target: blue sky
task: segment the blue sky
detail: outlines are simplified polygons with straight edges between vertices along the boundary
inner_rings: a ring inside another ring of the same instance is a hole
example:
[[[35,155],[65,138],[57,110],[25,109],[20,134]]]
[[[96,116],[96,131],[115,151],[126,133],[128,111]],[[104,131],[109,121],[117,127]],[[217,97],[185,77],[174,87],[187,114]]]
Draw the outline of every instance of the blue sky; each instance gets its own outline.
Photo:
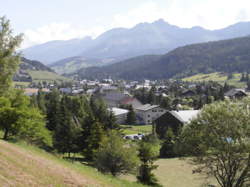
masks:
[[[140,22],[152,22],[158,19],[162,18],[169,23],[183,27],[201,26],[208,29],[217,29],[222,28],[240,21],[250,21],[250,0],[0,0],[0,16],[6,15],[11,21],[12,27],[17,34],[21,32],[25,34],[25,39],[22,47],[26,47],[46,42],[52,40],[64,40],[83,37],[88,35],[94,37],[109,29],[116,27],[125,27],[129,28]]]

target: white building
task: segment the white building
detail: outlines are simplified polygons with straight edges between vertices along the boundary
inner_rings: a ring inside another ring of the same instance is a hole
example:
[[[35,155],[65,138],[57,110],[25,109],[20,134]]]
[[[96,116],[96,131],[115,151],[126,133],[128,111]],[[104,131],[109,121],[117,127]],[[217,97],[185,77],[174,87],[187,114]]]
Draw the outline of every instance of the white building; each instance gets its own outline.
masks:
[[[166,113],[166,110],[162,108],[158,105],[154,105],[146,104],[147,105],[142,105],[142,106],[135,109],[136,114],[138,123],[141,124],[150,124],[155,120],[161,116],[165,113]]]
[[[116,118],[116,122],[119,124],[124,124],[126,121],[128,112],[129,112],[128,110],[114,107],[108,110],[111,111],[112,111]]]

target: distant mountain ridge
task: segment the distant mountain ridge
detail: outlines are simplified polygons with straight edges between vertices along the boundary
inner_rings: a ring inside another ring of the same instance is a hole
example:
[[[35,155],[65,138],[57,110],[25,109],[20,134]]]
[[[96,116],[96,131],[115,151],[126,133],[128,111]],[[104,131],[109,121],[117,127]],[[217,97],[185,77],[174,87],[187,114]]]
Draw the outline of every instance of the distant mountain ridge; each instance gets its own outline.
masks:
[[[196,44],[189,45],[182,47],[180,47],[164,55],[146,56],[135,57],[115,64],[103,67],[96,67],[79,70],[77,74],[81,78],[104,78],[108,77],[122,79],[132,80],[153,79],[157,79],[180,78],[201,73],[224,72],[228,73],[233,72],[250,72],[250,36],[244,37],[226,40]]]
[[[122,28],[118,28],[107,31],[95,39],[88,37],[81,39],[76,39],[64,41],[53,41],[31,47],[23,50],[24,56],[30,59],[36,59],[48,64],[67,58],[77,56],[83,57],[86,59],[114,59],[115,62],[118,59],[126,59],[140,55],[157,54],[163,54],[178,47],[190,44],[226,39],[250,35],[250,22],[241,22],[222,29],[212,31],[201,28],[203,27],[182,28],[169,24],[161,19],[152,23],[141,23],[130,29]],[[92,66],[96,66],[94,62]]]

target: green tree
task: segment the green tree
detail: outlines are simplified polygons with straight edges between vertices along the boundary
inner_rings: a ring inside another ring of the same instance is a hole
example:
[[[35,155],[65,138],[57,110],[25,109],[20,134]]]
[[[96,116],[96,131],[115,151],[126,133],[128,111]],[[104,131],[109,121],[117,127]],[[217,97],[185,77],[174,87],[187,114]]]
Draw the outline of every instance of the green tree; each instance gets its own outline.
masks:
[[[28,110],[26,110],[24,111],[24,115],[25,117],[20,118],[18,121],[20,127],[17,137],[28,142],[42,147],[47,146],[52,146],[52,136],[48,129],[46,127],[45,118],[37,108],[32,108]]]
[[[25,140],[31,143],[35,143],[41,145],[51,145],[51,138],[50,134],[45,127],[45,121],[39,110],[30,106],[29,99],[27,96],[23,95],[21,91],[17,90],[13,90],[8,97],[0,97],[0,129],[4,130],[4,135],[3,139],[7,140],[8,138],[13,137],[17,137]]]
[[[250,81],[248,81],[247,84],[247,89],[249,92],[250,88]]]
[[[161,107],[167,109],[167,110],[171,110],[172,106],[172,101],[170,97],[168,95],[167,97],[163,97],[160,104]]]
[[[103,141],[105,137],[103,126],[104,125],[97,121],[93,122],[95,123],[92,123],[91,127],[87,133],[89,133],[84,142],[85,142],[85,145],[83,150],[83,154],[85,157],[87,159],[91,161],[95,159],[94,158]]]
[[[136,170],[139,162],[138,157],[137,158],[135,147],[131,144],[125,144],[124,140],[121,137],[121,135],[114,131],[113,131],[108,134],[108,136],[103,142],[101,146],[96,155],[95,162],[95,164],[99,171],[106,173],[110,173],[114,176],[116,176],[120,174],[125,174],[133,172]]]
[[[175,136],[172,129],[170,128],[168,128],[163,142],[160,150],[160,157],[168,158],[172,158],[176,156],[177,156],[175,152]]]
[[[64,153],[68,153],[69,158],[70,156],[70,154],[75,148],[76,147],[75,142],[77,138],[77,128],[74,122],[71,114],[66,105],[66,97],[63,97],[61,101],[60,108],[60,120],[56,127],[55,126],[54,135],[54,146],[59,152]]]
[[[0,97],[4,94],[8,93],[9,90],[11,86],[13,76],[17,70],[18,66],[20,62],[20,54],[16,53],[17,46],[18,48],[20,44],[22,39],[22,35],[13,36],[13,32],[11,28],[10,27],[10,22],[4,17],[0,17]]]
[[[134,111],[132,106],[130,104],[129,108],[129,111],[127,115],[126,123],[130,125],[132,125],[136,123],[136,115]]]
[[[240,82],[245,82],[246,81],[246,77],[244,72],[243,74],[242,72]]]
[[[250,144],[249,140],[250,136],[250,120],[249,109],[250,99],[243,99],[245,100],[235,102],[231,101],[217,102],[210,105],[206,105],[200,114],[197,119],[193,120],[190,125],[186,126],[181,136],[183,148],[185,149],[186,153],[195,156],[194,163],[200,165],[199,170],[203,171],[210,175],[214,176],[221,187],[241,187],[250,185]]]
[[[141,163],[140,167],[139,168],[139,172],[137,178],[140,183],[151,186],[160,186],[162,185],[158,184],[157,180],[155,176],[152,172],[154,170],[159,166],[155,165],[154,166],[154,161],[156,161],[159,155],[159,146],[157,145],[157,141],[152,134],[148,137],[147,137],[139,143],[139,156]]]
[[[54,131],[57,125],[59,124],[60,120],[60,95],[58,91],[59,90],[53,89],[51,93],[47,94],[46,97],[47,102],[46,103],[46,108],[47,116],[46,114],[47,122],[47,128],[52,131]]]
[[[154,104],[156,100],[155,93],[156,89],[154,85],[150,90],[147,97],[147,103]]]
[[[37,97],[37,105],[40,110],[45,114],[46,114],[46,106],[45,97],[45,93],[43,93],[41,89],[39,89]]]

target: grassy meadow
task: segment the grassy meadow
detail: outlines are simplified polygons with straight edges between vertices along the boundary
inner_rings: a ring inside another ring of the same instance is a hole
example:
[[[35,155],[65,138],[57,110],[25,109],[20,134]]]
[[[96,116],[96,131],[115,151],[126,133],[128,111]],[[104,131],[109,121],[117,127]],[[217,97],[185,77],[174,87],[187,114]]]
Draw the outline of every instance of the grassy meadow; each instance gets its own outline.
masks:
[[[239,73],[235,73],[233,74],[233,78],[228,80],[227,75],[228,74],[223,73],[215,72],[217,73],[203,74],[199,74],[192,76],[181,79],[184,81],[192,82],[215,81],[220,83],[223,84],[226,82],[230,85],[232,85],[238,87],[245,87],[246,85],[246,83],[242,82],[240,82],[241,74]]]
[[[36,82],[46,81],[50,82],[55,81],[61,82],[63,81],[68,82],[66,81],[71,81],[71,80],[67,78],[52,72],[44,71],[28,71],[29,75],[31,76],[33,81]]]
[[[152,132],[152,125],[121,125],[122,131],[123,133],[127,135],[130,134],[139,134],[137,133],[147,134]]]
[[[159,183],[165,187],[197,187],[208,186],[206,185],[211,184],[215,185],[216,183],[215,179],[211,178],[207,178],[204,174],[197,173],[193,173],[194,168],[196,167],[191,164],[189,159],[184,159],[174,158],[172,159],[160,159],[155,162],[155,164],[159,166],[158,167],[155,171],[154,173],[158,179]],[[120,178],[125,179],[131,181],[136,181],[136,177],[132,175],[125,175],[127,176],[123,176]]]

